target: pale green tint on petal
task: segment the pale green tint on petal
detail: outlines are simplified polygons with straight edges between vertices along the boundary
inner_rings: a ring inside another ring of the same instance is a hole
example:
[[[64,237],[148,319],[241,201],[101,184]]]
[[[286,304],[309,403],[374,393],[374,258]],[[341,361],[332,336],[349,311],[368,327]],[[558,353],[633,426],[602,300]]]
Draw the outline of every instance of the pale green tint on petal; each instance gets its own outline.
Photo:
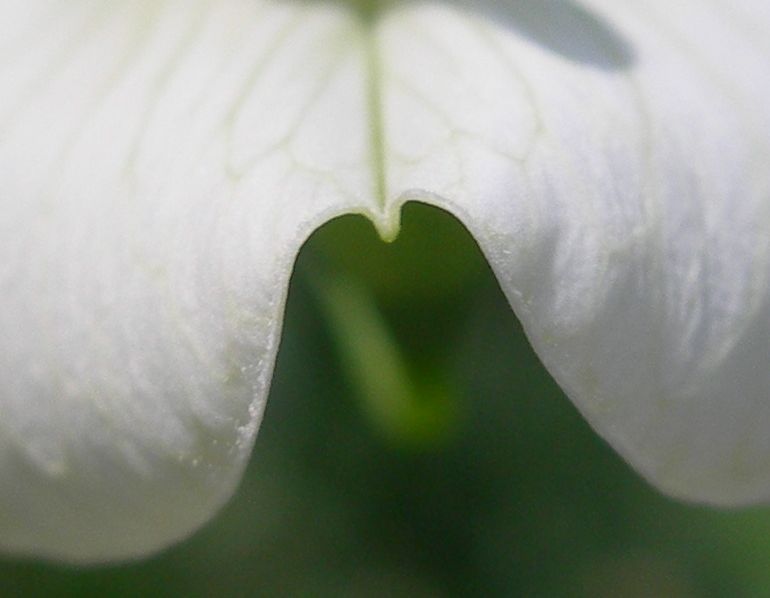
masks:
[[[343,4],[239,0],[8,0],[0,11],[0,549],[76,561],[96,561],[138,556],[169,545],[201,525],[231,495],[252,445],[269,385],[290,269],[301,244],[318,225],[343,212],[367,213],[386,238],[396,232],[400,204],[414,198],[453,212],[474,233],[544,362],[598,431],[658,486],[674,495],[735,505],[770,497],[770,300],[768,296],[770,241],[770,10],[763,1],[647,0],[597,0],[578,5],[558,0],[396,4],[373,23],[365,23]]]

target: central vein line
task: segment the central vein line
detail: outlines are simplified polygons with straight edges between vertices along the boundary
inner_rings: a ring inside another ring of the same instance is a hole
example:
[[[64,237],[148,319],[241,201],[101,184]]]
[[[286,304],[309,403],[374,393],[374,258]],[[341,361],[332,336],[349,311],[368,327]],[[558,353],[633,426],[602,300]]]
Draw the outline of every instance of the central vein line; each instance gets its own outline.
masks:
[[[375,18],[365,17],[363,21],[363,36],[366,60],[366,99],[369,122],[369,134],[370,156],[373,172],[373,178],[375,198],[381,210],[385,211],[387,199],[387,188],[385,158],[385,138],[382,87],[382,63],[379,46],[375,30]]]

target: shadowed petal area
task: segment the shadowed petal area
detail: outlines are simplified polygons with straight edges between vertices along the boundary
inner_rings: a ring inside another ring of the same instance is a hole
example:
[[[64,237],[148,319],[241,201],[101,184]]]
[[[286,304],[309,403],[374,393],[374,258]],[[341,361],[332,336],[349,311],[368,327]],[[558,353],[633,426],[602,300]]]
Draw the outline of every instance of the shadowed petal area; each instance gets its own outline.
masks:
[[[483,17],[522,36],[533,43],[568,60],[611,70],[630,68],[634,61],[634,51],[627,41],[587,4],[582,5],[571,0],[518,0],[514,2],[503,2],[499,0],[454,0],[454,6],[463,11],[471,12],[477,17]]]
[[[322,223],[345,212],[368,214],[386,238],[396,233],[402,202],[419,199],[451,211],[475,234],[543,361],[597,430],[654,483],[673,495],[734,505],[770,496],[770,373],[770,307],[767,276],[770,272],[770,81],[769,8],[759,1],[649,1],[522,4],[400,3],[366,20],[351,5],[237,0],[36,0],[4,2],[0,15],[0,549],[78,562],[139,557],[181,539],[205,522],[233,492],[251,448],[267,394],[290,270],[302,242]]]

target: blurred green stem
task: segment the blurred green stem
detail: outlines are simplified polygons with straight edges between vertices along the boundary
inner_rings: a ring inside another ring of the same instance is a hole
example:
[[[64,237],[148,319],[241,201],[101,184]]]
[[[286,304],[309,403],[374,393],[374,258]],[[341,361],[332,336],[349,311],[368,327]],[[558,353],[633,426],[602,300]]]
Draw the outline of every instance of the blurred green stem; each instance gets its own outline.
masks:
[[[455,427],[458,403],[439,372],[411,369],[393,332],[377,306],[373,295],[361,283],[336,273],[332,275],[311,276],[311,281],[331,330],[343,370],[355,394],[360,397],[365,415],[384,438],[397,446],[411,449],[434,448],[449,440]]]

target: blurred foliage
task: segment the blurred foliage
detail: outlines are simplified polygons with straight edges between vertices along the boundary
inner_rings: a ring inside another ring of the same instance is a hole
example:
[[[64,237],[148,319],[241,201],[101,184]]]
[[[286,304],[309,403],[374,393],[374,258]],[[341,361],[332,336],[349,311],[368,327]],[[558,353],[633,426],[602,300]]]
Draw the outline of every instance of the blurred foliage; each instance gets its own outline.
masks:
[[[284,337],[267,412],[249,469],[237,496],[214,521],[190,540],[146,562],[81,570],[36,562],[0,561],[0,596],[417,596],[736,597],[770,595],[770,509],[720,511],[678,503],[662,496],[640,479],[593,433],[543,369],[469,236],[448,216],[418,205],[406,208],[403,239],[388,247],[377,240],[368,223],[352,217],[338,220],[318,232],[301,254],[287,309]],[[356,347],[338,333],[339,320],[320,297],[326,283],[345,279],[366,290],[357,302],[404,369],[399,380],[409,401],[419,401],[422,388],[439,376],[442,400],[433,403],[420,426],[442,421],[441,407],[451,410],[452,430],[433,443],[402,442],[409,435],[384,434],[356,376],[360,364],[344,365],[346,351]]]

